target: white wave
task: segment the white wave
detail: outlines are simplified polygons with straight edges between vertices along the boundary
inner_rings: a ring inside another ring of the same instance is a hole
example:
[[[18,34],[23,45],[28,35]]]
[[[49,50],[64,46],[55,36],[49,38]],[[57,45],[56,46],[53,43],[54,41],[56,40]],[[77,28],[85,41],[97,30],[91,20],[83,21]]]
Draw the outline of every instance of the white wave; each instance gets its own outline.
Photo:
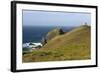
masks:
[[[30,43],[24,43],[23,46],[22,44],[23,48],[35,48],[39,46],[41,47],[44,46],[40,43],[34,43],[28,42]]]

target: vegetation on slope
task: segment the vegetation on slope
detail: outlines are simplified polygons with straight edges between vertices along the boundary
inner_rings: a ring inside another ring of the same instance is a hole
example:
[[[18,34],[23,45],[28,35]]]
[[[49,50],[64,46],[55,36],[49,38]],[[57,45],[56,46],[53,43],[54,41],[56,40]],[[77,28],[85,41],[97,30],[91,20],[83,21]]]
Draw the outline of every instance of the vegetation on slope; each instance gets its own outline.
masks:
[[[46,36],[42,38],[42,44],[44,45],[50,40],[57,36],[64,34],[63,30],[59,28],[57,28],[53,30],[49,32],[48,32]]]
[[[90,59],[91,57],[90,58],[91,52],[90,53],[91,49],[90,51],[91,46],[90,48],[91,44],[90,46],[91,40],[90,42],[91,37],[90,34],[91,36],[90,31],[90,26],[84,25],[85,26],[81,26],[77,28],[73,29],[73,30],[63,34],[64,35],[58,35],[47,42],[48,43],[44,45],[41,49],[35,50],[34,50],[30,53],[24,54],[23,57],[23,62],[33,62],[48,61],[55,61],[70,60],[81,60]]]

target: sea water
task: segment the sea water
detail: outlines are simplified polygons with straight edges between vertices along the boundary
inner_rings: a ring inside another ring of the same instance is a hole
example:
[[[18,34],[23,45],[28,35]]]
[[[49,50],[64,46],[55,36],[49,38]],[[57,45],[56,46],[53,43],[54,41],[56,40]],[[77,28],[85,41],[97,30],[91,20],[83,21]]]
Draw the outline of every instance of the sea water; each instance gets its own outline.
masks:
[[[73,29],[75,27],[69,27],[55,26],[24,26],[23,29],[23,34],[22,39],[23,37],[23,43],[33,42],[37,43],[35,42],[41,42],[41,39],[46,36],[46,34],[56,28],[60,28],[65,32],[67,32]]]
[[[24,51],[28,51],[32,49],[32,47],[37,46],[38,46],[40,45],[30,45],[30,43],[34,43],[32,44],[37,43],[41,44],[40,47],[42,45],[41,42],[42,38],[46,36],[46,34],[54,29],[59,28],[63,30],[65,32],[67,32],[73,29],[75,27],[69,27],[55,26],[23,26],[23,33],[22,31],[23,35],[22,34],[23,41],[22,39],[23,45],[22,46]]]

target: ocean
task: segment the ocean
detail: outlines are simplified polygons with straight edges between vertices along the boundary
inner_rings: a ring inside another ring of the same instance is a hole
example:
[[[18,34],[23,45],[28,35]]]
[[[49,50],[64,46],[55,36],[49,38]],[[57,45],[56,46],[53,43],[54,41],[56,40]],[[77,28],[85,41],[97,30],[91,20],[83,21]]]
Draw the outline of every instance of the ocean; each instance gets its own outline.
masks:
[[[75,27],[69,27],[55,26],[23,26],[23,30],[22,28],[23,32],[23,36],[22,34],[23,42],[23,43],[36,42],[34,43],[41,42],[41,39],[46,36],[47,33],[52,30],[56,28],[60,28],[65,32],[67,32],[73,29]]]

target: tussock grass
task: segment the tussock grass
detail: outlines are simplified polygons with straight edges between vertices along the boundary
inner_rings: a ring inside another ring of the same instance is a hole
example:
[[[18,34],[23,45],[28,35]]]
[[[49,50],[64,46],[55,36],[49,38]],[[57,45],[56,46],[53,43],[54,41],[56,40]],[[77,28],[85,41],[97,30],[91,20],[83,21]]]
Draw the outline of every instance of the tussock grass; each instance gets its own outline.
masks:
[[[71,60],[80,60],[91,59],[91,43],[90,45],[91,41],[90,26],[81,26],[77,28],[76,28],[71,31],[69,31],[69,32],[62,35],[59,35],[50,40],[49,41],[48,43],[44,45],[41,49],[35,50],[30,53],[30,52],[23,55],[23,62],[35,62],[50,61],[56,61]]]

